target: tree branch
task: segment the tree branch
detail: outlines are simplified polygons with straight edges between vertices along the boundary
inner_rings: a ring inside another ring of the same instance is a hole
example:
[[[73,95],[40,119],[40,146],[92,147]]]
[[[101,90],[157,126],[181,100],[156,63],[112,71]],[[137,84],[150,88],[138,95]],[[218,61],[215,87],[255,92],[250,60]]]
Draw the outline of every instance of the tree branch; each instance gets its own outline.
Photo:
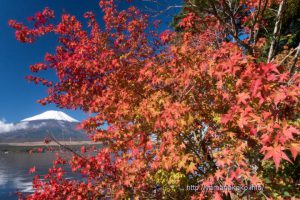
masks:
[[[229,14],[225,13],[224,14],[228,15],[231,19],[232,26],[228,25],[228,23],[224,20],[222,18],[219,14],[213,1],[214,0],[209,0],[209,2],[211,6],[213,11],[213,15],[223,24],[224,24],[229,32],[235,40],[235,41],[246,49],[251,54],[253,53],[252,50],[251,46],[250,46],[239,38],[238,32],[238,28],[236,23],[235,20],[234,16],[230,9],[228,10],[229,12]],[[227,7],[229,6],[226,3]]]
[[[56,144],[65,149],[71,152],[81,158],[87,161],[88,161],[86,158],[75,151],[67,146],[61,143],[51,134],[49,137],[50,137],[51,141],[55,142]]]
[[[275,25],[272,38],[270,49],[268,55],[268,59],[267,61],[268,63],[271,62],[271,61],[274,56],[274,52],[275,46],[277,39],[277,37],[279,33],[282,20],[283,11],[283,7],[286,1],[287,0],[282,0],[279,6],[277,13]]]
[[[300,52],[300,41],[299,44],[297,48],[296,47],[297,50],[293,58],[291,67],[290,68],[290,75],[291,77],[294,73],[296,67],[296,63],[297,63]]]
[[[261,1],[263,0],[260,0],[259,3],[258,9],[256,14],[255,15],[253,23],[250,30],[249,40],[249,44],[252,39],[253,31],[256,24],[258,20],[259,15],[261,8]]]

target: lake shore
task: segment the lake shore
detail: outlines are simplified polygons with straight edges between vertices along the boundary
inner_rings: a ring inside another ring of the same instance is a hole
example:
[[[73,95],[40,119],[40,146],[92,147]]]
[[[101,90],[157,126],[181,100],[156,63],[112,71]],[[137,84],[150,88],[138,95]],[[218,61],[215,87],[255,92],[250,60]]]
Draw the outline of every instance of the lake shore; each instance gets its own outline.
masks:
[[[53,150],[60,148],[60,145],[54,142],[51,142],[47,144],[43,142],[18,142],[14,143],[0,143],[0,151],[4,152],[8,151],[7,152],[13,151],[11,152],[21,152],[28,151],[40,148],[46,149],[49,148],[55,149]],[[82,146],[93,146],[93,145],[97,146],[101,146],[101,143],[97,143],[90,141],[59,141],[60,144],[64,146],[71,147],[75,149],[77,149]]]
[[[41,142],[24,142],[10,143],[0,143],[0,146],[31,146],[29,147],[36,146],[60,146],[57,143],[53,142],[51,142],[47,144],[45,142],[39,141]],[[90,141],[59,141],[60,143],[64,145],[69,145],[73,146],[76,145],[82,145],[91,144],[89,145],[96,144],[100,144]]]

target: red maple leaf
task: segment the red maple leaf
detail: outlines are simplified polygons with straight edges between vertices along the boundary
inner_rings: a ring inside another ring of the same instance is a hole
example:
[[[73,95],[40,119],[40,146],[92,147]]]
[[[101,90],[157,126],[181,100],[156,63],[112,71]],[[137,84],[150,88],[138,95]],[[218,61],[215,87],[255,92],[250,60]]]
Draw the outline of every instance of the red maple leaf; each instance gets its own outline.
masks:
[[[29,173],[35,173],[36,171],[36,167],[35,166],[29,169]]]
[[[286,95],[284,91],[280,91],[276,93],[274,97],[274,101],[275,105],[277,105],[286,98]]]
[[[221,121],[222,124],[227,124],[228,122],[233,120],[233,118],[231,114],[226,114],[222,116]]]
[[[252,185],[256,186],[260,184],[261,184],[262,180],[261,182],[261,178],[260,180],[255,174],[254,176],[252,176],[250,180]]]
[[[291,161],[283,151],[284,149],[285,148],[279,145],[275,145],[274,147],[267,147],[265,148],[267,152],[263,160],[266,160],[272,157],[274,161],[276,169],[277,172],[279,167],[281,160],[282,159],[286,160],[290,162],[291,162]]]
[[[215,172],[215,176],[217,180],[221,179],[223,176],[223,171],[222,170],[218,170]]]
[[[233,184],[232,179],[230,177],[226,177],[224,183],[226,186],[232,186]]]
[[[250,98],[249,94],[245,92],[241,92],[243,93],[239,93],[237,96],[238,102],[237,101],[238,104],[242,103],[246,105],[247,104],[246,100]]]

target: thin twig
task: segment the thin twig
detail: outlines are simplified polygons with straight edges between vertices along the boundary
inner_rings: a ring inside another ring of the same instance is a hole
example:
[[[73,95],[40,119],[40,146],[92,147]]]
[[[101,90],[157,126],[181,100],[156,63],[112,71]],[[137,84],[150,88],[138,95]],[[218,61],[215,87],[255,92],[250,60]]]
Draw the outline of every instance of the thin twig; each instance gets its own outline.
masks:
[[[261,8],[261,4],[262,0],[259,0],[258,9],[256,12],[256,14],[254,16],[253,23],[250,30],[249,42],[249,44],[252,39],[254,28],[256,24],[257,23]]]
[[[51,133],[50,137],[51,141],[53,141],[61,147],[73,153],[79,157],[87,161],[89,160],[87,159],[81,155],[77,153],[77,152],[65,145],[60,143]]]
[[[185,6],[176,5],[172,5],[174,6],[169,6],[165,9],[160,11],[155,15],[151,16],[153,17],[156,17],[166,12],[171,9],[176,8],[182,8]]]
[[[298,48],[299,50],[299,45],[297,48],[290,50],[290,51],[278,65],[282,65]]]
[[[297,64],[298,57],[300,53],[300,42],[297,48],[296,47],[297,50],[293,58],[291,67],[290,68],[290,75],[291,77],[294,73],[296,66],[296,62]]]

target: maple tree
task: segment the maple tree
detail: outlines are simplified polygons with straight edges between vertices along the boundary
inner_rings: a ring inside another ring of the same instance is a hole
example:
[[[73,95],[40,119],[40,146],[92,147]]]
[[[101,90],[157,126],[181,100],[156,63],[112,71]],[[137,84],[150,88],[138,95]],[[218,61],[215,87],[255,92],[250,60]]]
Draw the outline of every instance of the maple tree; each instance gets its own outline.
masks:
[[[287,1],[251,0],[247,1],[237,0],[232,1],[216,0],[202,1],[206,5],[200,14],[191,10],[179,21],[180,33],[169,30],[159,33],[149,20],[149,16],[134,7],[119,11],[116,3],[112,0],[100,0],[100,6],[104,14],[104,28],[99,25],[93,13],[87,12],[84,16],[88,22],[89,31],[71,14],[63,14],[58,24],[53,24],[54,12],[48,8],[28,19],[34,26],[28,26],[10,19],[9,25],[16,29],[16,38],[22,42],[32,43],[39,37],[49,33],[57,33],[59,43],[54,54],[46,53],[44,62],[30,66],[32,72],[53,69],[56,73],[59,81],[53,82],[34,75],[26,77],[31,81],[48,86],[48,97],[38,101],[42,104],[54,103],[61,107],[71,109],[79,109],[94,114],[80,124],[94,142],[101,142],[104,146],[95,154],[87,154],[88,149],[82,148],[80,154],[75,154],[69,162],[60,156],[42,181],[38,175],[34,180],[35,193],[22,198],[29,199],[97,199],[110,195],[117,199],[131,197],[138,197],[142,199],[216,199],[229,198],[236,199],[249,197],[262,199],[299,198],[297,182],[293,168],[299,166],[300,138],[300,76],[298,68],[299,47],[291,46],[289,54],[283,59],[274,48],[281,31],[276,31],[282,21],[282,7]],[[187,185],[207,186],[246,186],[251,185],[263,185],[264,191],[216,190],[202,190],[192,191],[186,190]],[[270,26],[265,20],[264,10],[276,10],[278,16],[274,20],[274,36],[270,38],[258,33],[263,27]],[[84,180],[69,180],[65,178],[63,166],[68,163],[74,172],[79,172],[84,176]],[[267,45],[269,50],[267,56],[261,49]],[[105,123],[109,124],[107,129],[98,128]]]

